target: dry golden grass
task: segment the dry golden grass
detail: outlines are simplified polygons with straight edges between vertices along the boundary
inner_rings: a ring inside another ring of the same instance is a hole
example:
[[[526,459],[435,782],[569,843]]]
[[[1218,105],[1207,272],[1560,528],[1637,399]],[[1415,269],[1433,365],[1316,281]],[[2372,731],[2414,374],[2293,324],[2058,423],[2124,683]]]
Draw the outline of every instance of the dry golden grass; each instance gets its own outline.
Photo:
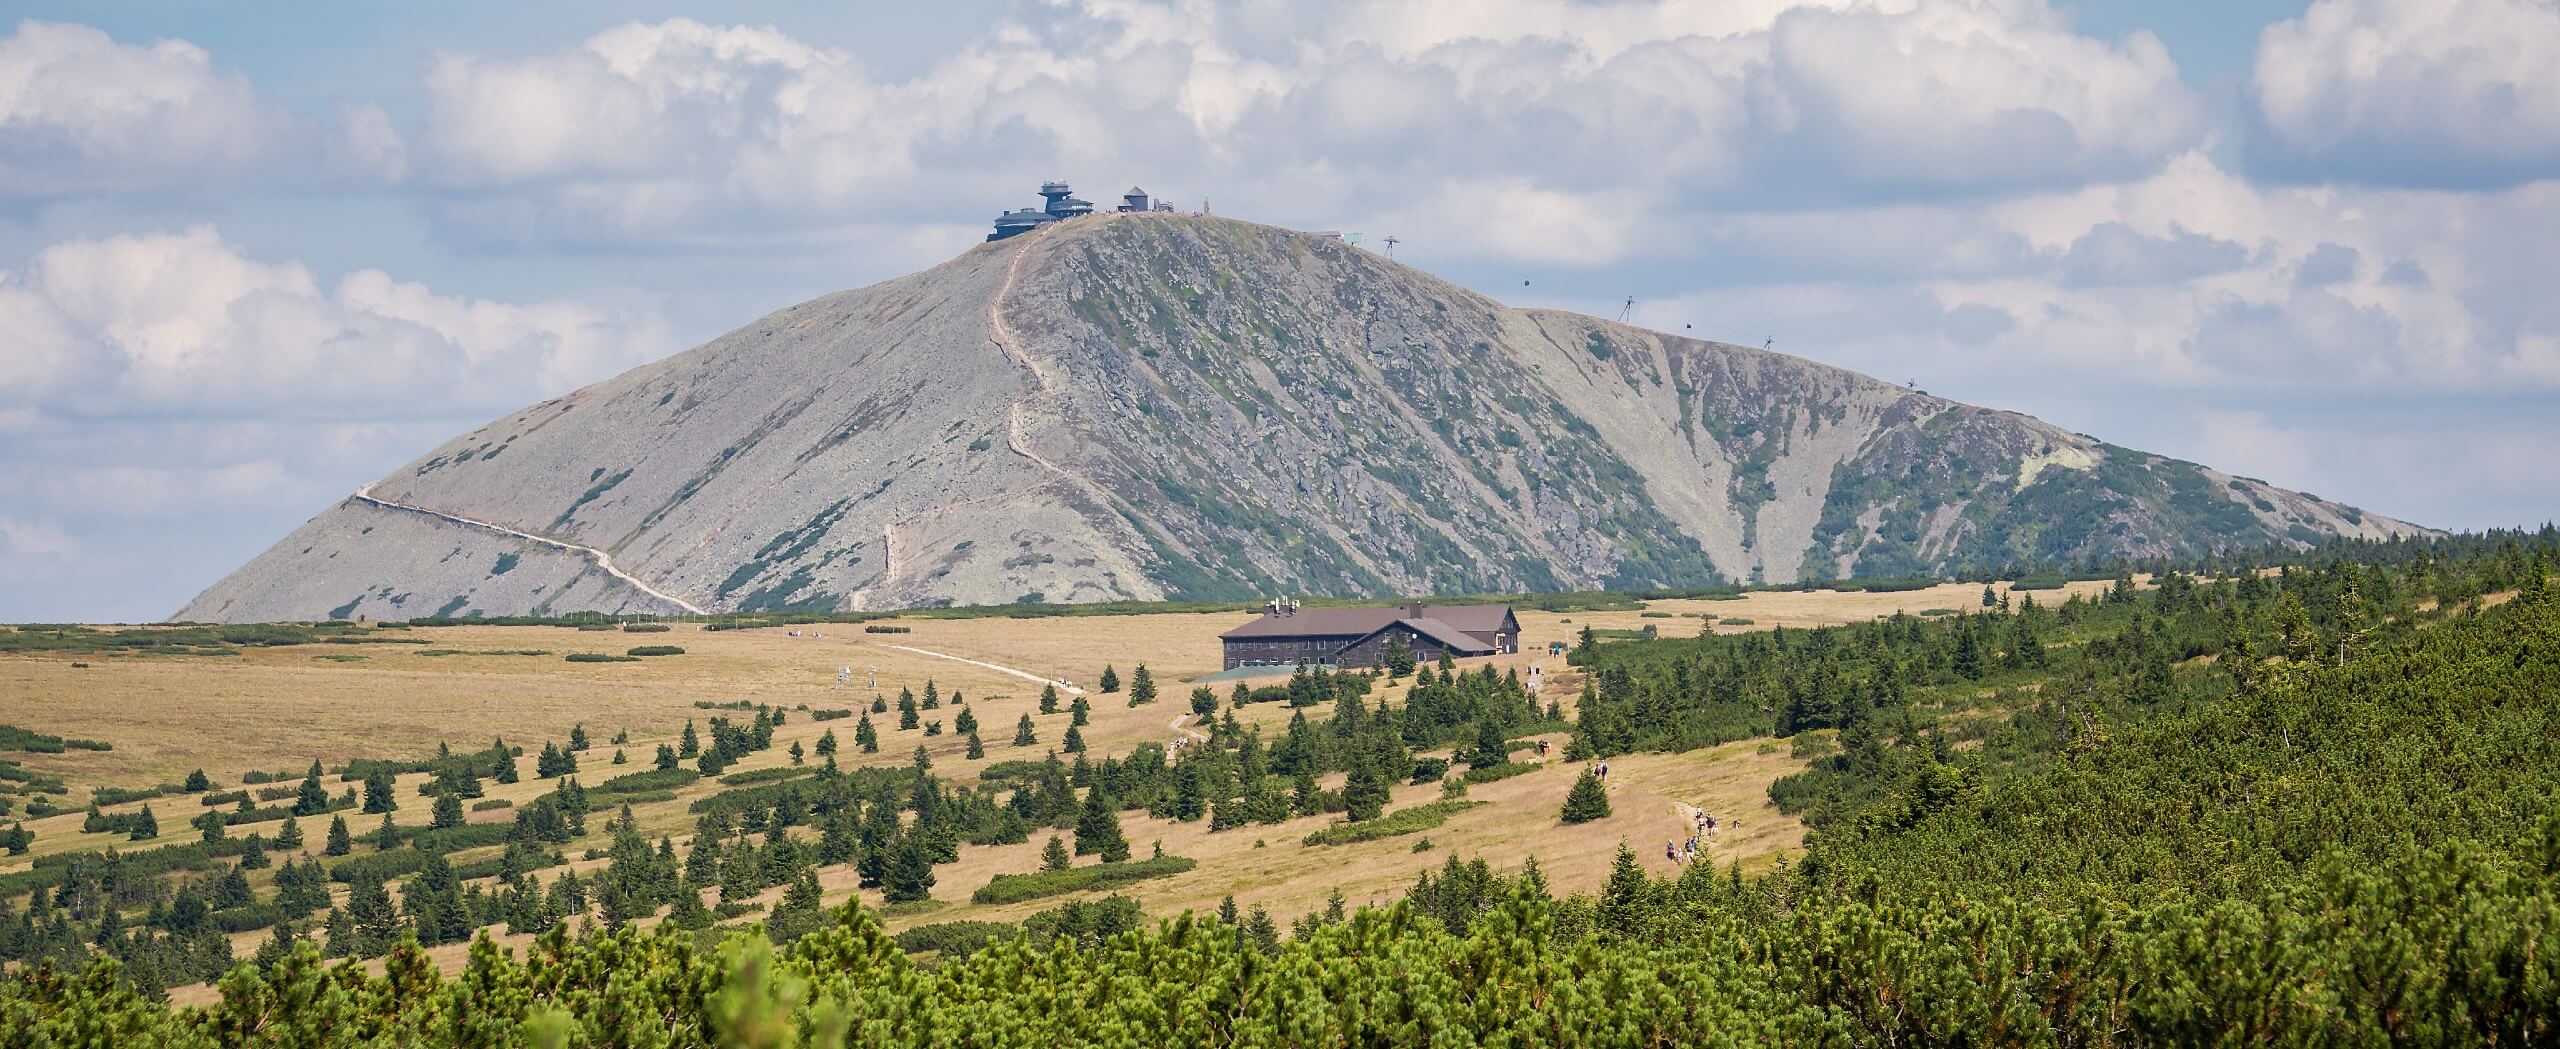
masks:
[[[427,645],[318,645],[252,649],[231,657],[91,656],[0,656],[0,720],[56,734],[110,740],[115,751],[11,756],[73,782],[76,802],[94,785],[139,786],[176,780],[199,766],[230,786],[248,769],[285,770],[357,757],[419,758],[443,741],[476,750],[498,735],[533,752],[582,723],[595,741],[580,774],[588,784],[648,767],[659,742],[673,742],[685,723],[743,712],[698,709],[694,702],[747,700],[787,707],[866,709],[871,698],[934,681],[943,695],[964,694],[980,723],[986,757],[968,760],[951,703],[922,715],[947,727],[939,736],[895,729],[895,711],[873,717],[883,742],[876,755],[855,751],[852,719],[820,723],[796,711],[768,749],[730,771],[785,766],[788,745],[836,732],[844,765],[906,765],[922,743],[941,777],[970,786],[989,762],[1043,756],[1062,742],[1069,714],[1034,715],[1038,745],[1011,747],[1017,717],[1036,710],[1039,683],[902,646],[1076,681],[1090,689],[1107,663],[1126,680],[1142,662],[1156,673],[1161,701],[1132,709],[1123,694],[1088,693],[1093,720],[1083,733],[1096,758],[1183,735],[1169,723],[1189,712],[1187,678],[1217,670],[1217,634],[1252,617],[1230,613],[1024,619],[899,619],[911,634],[866,634],[848,625],[710,632],[688,623],[651,635],[535,627],[444,627],[385,632]],[[1534,855],[1560,892],[1596,890],[1623,839],[1653,871],[1669,872],[1661,843],[1688,835],[1690,805],[1724,822],[1707,858],[1760,868],[1801,847],[1803,827],[1768,804],[1768,783],[1803,766],[1779,743],[1747,741],[1692,753],[1627,755],[1612,761],[1613,817],[1572,827],[1556,816],[1578,766],[1558,766],[1471,789],[1485,803],[1430,831],[1351,845],[1308,847],[1300,839],[1336,817],[1313,817],[1210,834],[1206,825],[1127,816],[1123,828],[1141,857],[1154,845],[1201,862],[1193,872],[1119,888],[1156,914],[1213,909],[1225,895],[1285,920],[1322,906],[1337,888],[1352,903],[1387,901],[1454,854],[1513,870]],[[1896,593],[1764,593],[1733,601],[1661,601],[1641,612],[1522,613],[1525,652],[1491,661],[1504,669],[1546,668],[1546,691],[1570,712],[1579,677],[1544,649],[1588,626],[1695,634],[1701,614],[1754,619],[1752,629],[1828,625],[1923,609],[1979,607],[1979,585]],[[994,874],[1035,870],[1045,832],[1018,846],[963,847],[960,862],[937,868],[939,910],[891,919],[891,927],[963,919],[1014,921],[1068,898],[983,907],[965,901]],[[646,835],[687,839],[690,801],[726,788],[709,780],[634,811]],[[136,845],[117,835],[81,835],[77,812],[27,823],[38,835],[36,854]],[[688,654],[633,663],[568,664],[565,652],[615,652],[640,644],[680,644]],[[167,844],[193,840],[194,798],[155,800]],[[519,784],[486,783],[487,796],[526,805],[553,785],[533,778],[529,756]],[[430,809],[414,775],[401,778],[398,824],[424,825]],[[1235,712],[1241,722],[1277,731],[1295,712],[1274,703]],[[834,868],[820,878],[831,904],[855,891],[853,871]],[[1396,786],[1394,808],[1434,801],[1438,786]],[[550,655],[419,655],[425,649],[543,650]],[[612,766],[612,735],[628,729],[627,765]],[[309,847],[317,849],[329,820],[304,820]],[[471,813],[474,822],[511,820],[511,808]],[[461,960],[457,945],[432,952],[449,968]],[[841,666],[853,667],[853,688],[835,687]],[[1400,703],[1402,684],[1371,698]],[[349,817],[359,835],[379,818]],[[264,933],[236,938],[245,954]]]

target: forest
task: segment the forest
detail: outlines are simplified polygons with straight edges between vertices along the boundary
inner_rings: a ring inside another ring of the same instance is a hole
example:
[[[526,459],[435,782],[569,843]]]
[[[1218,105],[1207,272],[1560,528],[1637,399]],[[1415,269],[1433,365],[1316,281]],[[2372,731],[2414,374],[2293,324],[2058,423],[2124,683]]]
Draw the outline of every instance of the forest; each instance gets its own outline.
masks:
[[[770,743],[778,709],[711,721],[650,768],[585,786],[572,744],[546,747],[537,773],[557,786],[509,823],[363,834],[384,769],[309,770],[270,837],[212,817],[188,846],[54,858],[0,885],[0,1045],[655,1046],[1334,1044],[2537,1044],[2560,1034],[2560,608],[2547,582],[2559,543],[2547,532],[2345,547],[2267,567],[2193,563],[2057,604],[1985,590],[1982,607],[1818,629],[1621,640],[1586,635],[1572,656],[1588,683],[1571,711],[1535,708],[1516,679],[1425,665],[1402,706],[1377,703],[1367,674],[1302,673],[1285,687],[1191,696],[1211,738],[1201,746],[1016,761],[983,786],[945,783],[922,754],[905,768],[836,769],[831,732],[808,768],[747,778],[697,803],[690,843],[641,838],[613,799],[708,775]],[[1115,817],[1132,809],[1231,829],[1314,811],[1385,822],[1385,783],[1441,781],[1445,804],[1508,767],[1516,738],[1562,726],[1572,761],[1773,736],[1809,763],[1770,792],[1812,827],[1802,859],[1756,875],[1695,863],[1670,880],[1648,876],[1625,850],[1603,891],[1559,897],[1538,872],[1452,858],[1387,907],[1333,907],[1283,924],[1257,911],[1144,916],[1122,898],[1078,899],[1015,926],[953,922],[890,936],[861,905],[821,910],[814,870],[848,863],[892,901],[928,899],[958,842],[1049,840],[1054,871],[1179,867],[1180,856],[1133,857]],[[459,808],[511,748],[425,758],[435,805]],[[460,972],[438,973],[421,952],[490,926],[542,934],[521,957],[479,940]],[[1296,708],[1271,739],[1217,713],[1260,701]],[[611,856],[594,877],[543,876],[575,842]],[[713,928],[744,896],[793,887],[759,922]],[[166,987],[216,978],[214,1005],[172,1008]],[[297,872],[259,900],[240,871],[273,862]],[[233,959],[221,930],[272,929],[255,957]],[[489,871],[462,869],[444,853],[504,842]],[[851,746],[875,746],[885,701],[859,714]],[[941,704],[931,688],[896,703],[905,718]],[[353,887],[346,906],[327,905],[329,881]]]

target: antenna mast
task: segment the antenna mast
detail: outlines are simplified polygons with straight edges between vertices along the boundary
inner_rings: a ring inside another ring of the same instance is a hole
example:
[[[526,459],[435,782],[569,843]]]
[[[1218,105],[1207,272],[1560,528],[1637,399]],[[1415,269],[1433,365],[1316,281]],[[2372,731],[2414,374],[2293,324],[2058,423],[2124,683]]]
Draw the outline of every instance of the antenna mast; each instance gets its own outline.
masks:
[[[1634,296],[1629,296],[1625,301],[1617,320],[1623,323],[1629,321],[1635,300]]]

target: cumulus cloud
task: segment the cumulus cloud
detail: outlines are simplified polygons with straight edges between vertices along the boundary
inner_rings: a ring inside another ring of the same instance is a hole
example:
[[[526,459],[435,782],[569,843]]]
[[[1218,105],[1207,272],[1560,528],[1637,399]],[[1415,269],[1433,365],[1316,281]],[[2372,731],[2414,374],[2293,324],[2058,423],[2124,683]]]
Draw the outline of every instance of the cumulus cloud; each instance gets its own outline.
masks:
[[[195,191],[254,176],[299,183],[398,180],[403,150],[397,133],[379,107],[359,105],[345,113],[342,128],[302,118],[260,99],[246,76],[218,68],[207,50],[181,39],[125,44],[90,26],[25,20],[0,42],[0,195],[36,197],[124,192]]]
[[[2497,186],[2560,176],[2560,6],[2549,0],[2318,0],[2301,17],[2266,28],[2257,51],[2251,95],[2255,121],[2249,155],[2262,169],[2291,179],[2441,187]]]
[[[249,258],[205,226],[183,232],[70,241],[50,246],[0,283],[0,328],[16,333],[11,353],[0,357],[1,399],[71,414],[341,418],[501,409],[616,372],[665,352],[673,338],[654,317],[571,302],[518,305],[443,296],[375,270],[356,271],[327,287],[298,262],[269,263]]]
[[[1826,6],[1525,0],[1432,13],[1432,4],[1358,0],[1316,7],[1090,0],[1030,10],[908,81],[883,79],[850,55],[767,29],[675,21],[617,26],[565,52],[509,57],[449,52],[432,62],[419,168],[460,196],[442,215],[475,236],[499,240],[526,226],[599,239],[680,239],[706,228],[799,230],[897,215],[964,219],[1018,196],[1031,172],[1142,179],[1163,192],[1207,186],[1250,199],[1264,218],[1319,224],[1402,220],[1468,249],[1595,264],[1640,250],[1628,216],[1721,207],[1962,197],[2142,176],[2203,139],[2205,119],[2162,45],[2146,33],[2110,43],[2079,35],[2041,0],[1887,0]],[[1505,237],[1483,231],[1483,214],[1516,204],[1555,234]]]

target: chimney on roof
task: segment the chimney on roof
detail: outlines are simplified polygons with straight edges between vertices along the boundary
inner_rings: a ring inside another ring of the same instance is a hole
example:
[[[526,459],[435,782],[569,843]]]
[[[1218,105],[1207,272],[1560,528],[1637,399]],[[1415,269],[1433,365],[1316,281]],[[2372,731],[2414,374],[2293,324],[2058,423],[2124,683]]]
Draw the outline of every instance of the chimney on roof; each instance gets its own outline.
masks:
[[[1405,617],[1411,619],[1418,619],[1423,618],[1423,603],[1416,599],[1407,601],[1402,608]]]

